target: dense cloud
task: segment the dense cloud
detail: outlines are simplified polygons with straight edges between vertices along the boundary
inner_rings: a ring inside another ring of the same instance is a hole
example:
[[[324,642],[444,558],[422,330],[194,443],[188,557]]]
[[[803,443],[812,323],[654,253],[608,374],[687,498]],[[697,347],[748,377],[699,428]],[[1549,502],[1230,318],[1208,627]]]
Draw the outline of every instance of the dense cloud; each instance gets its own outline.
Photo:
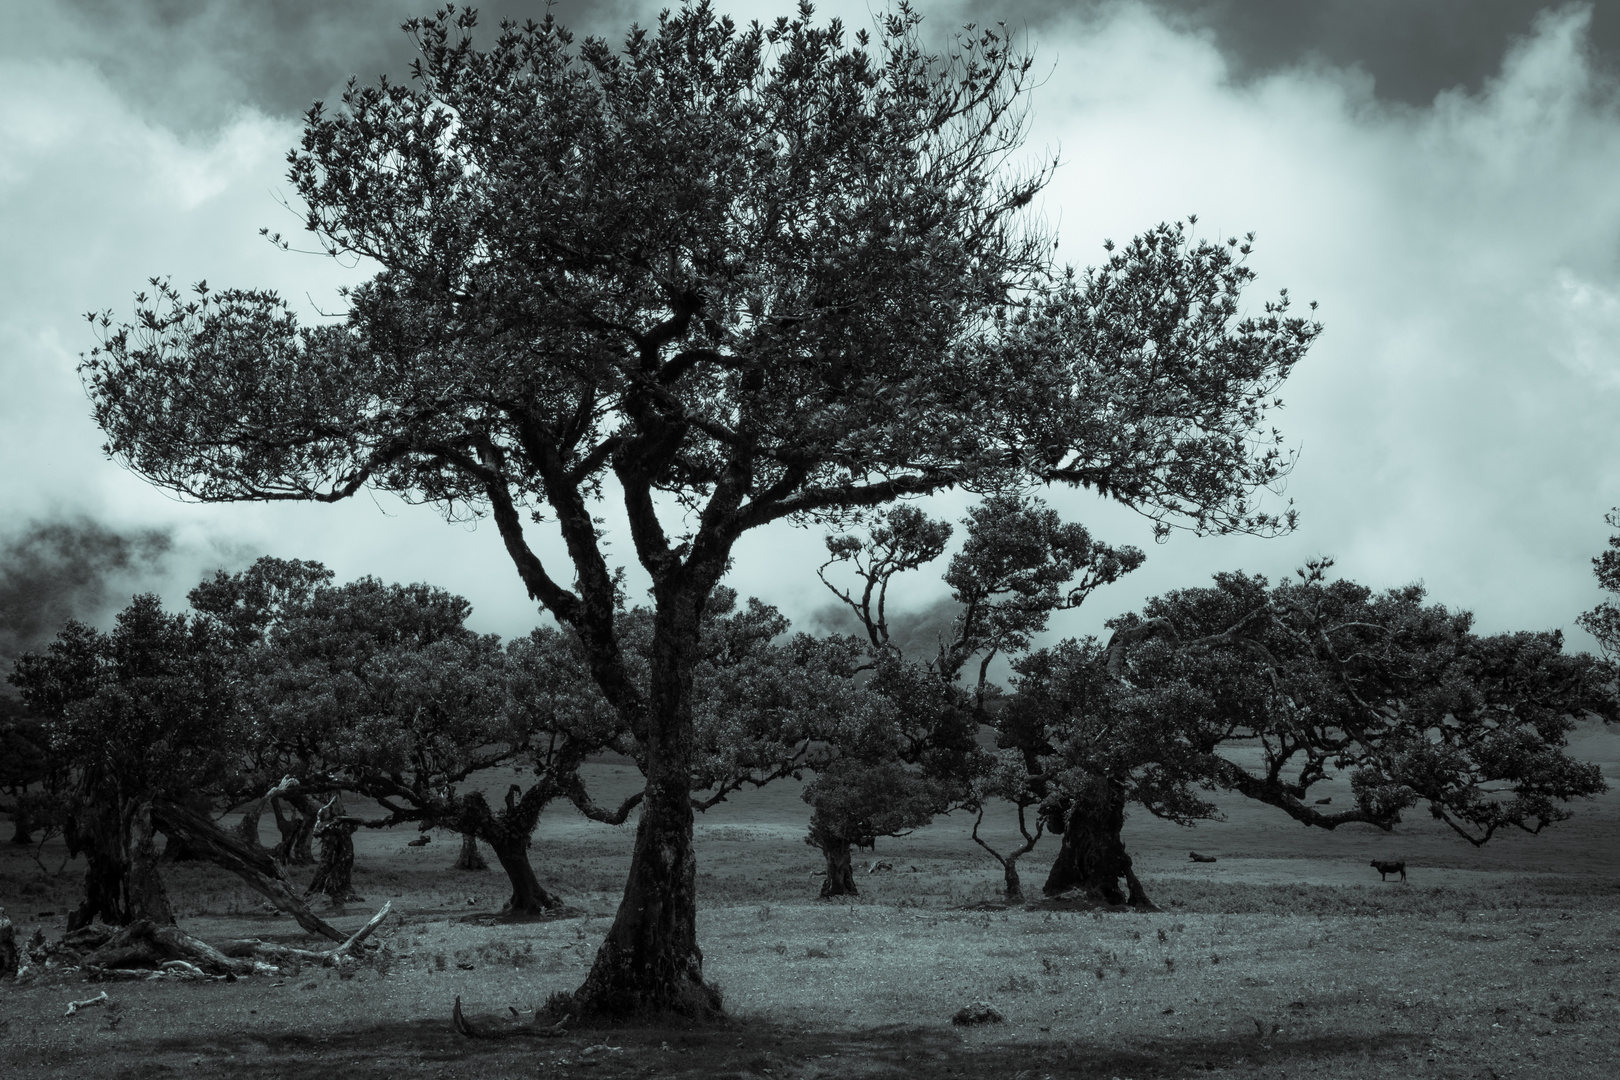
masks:
[[[940,597],[919,607],[890,609],[885,616],[891,643],[910,661],[922,663],[933,661],[953,635],[956,619],[963,607],[947,597]],[[814,634],[850,634],[865,640],[867,630],[849,606],[834,602],[812,612],[804,625],[796,628]]]
[[[1172,29],[1208,38],[1221,53],[1231,79],[1247,83],[1296,67],[1357,70],[1373,78],[1373,95],[1382,100],[1427,107],[1444,90],[1478,91],[1499,69],[1506,45],[1532,34],[1535,20],[1543,11],[1560,6],[1539,0],[1274,0],[1147,0],[1148,7]],[[962,19],[1002,18],[1039,36],[1073,18],[1077,12],[1106,17],[1123,6],[1115,0],[1062,1],[1055,3],[959,4],[954,11]],[[1594,10],[1586,45],[1600,65],[1612,68],[1620,56],[1620,11],[1610,5]],[[1592,9],[1590,4],[1564,4],[1563,9]]]
[[[1566,627],[1598,598],[1588,562],[1608,534],[1601,515],[1620,498],[1613,429],[1620,398],[1620,111],[1613,87],[1613,11],[1576,6],[1535,17],[1532,4],[1468,4],[1469,18],[1441,19],[1449,4],[1335,3],[1295,5],[1157,0],[1154,4],[924,5],[929,34],[1001,13],[1029,31],[1045,79],[1032,96],[1031,154],[1057,150],[1065,162],[1038,207],[1062,239],[1058,257],[1084,265],[1101,257],[1100,244],[1195,211],[1202,236],[1257,231],[1255,305],[1285,284],[1299,300],[1318,299],[1327,333],[1285,389],[1281,427],[1303,453],[1287,490],[1304,515],[1301,531],[1281,541],[1176,539],[1157,548],[1140,518],[1080,493],[1046,494],[1101,539],[1148,548],[1148,565],[1059,621],[1061,632],[1084,632],[1149,596],[1237,566],[1278,576],[1317,554],[1335,555],[1346,574],[1379,586],[1423,578],[1438,601],[1475,609],[1486,629]],[[519,633],[536,619],[491,529],[449,529],[429,510],[363,496],[340,507],[177,505],[104,459],[73,365],[94,340],[79,316],[92,308],[128,312],[130,295],[152,274],[278,288],[314,318],[367,269],[273,250],[256,235],[261,224],[291,232],[282,173],[308,100],[332,96],[349,72],[404,74],[410,46],[396,24],[420,4],[379,0],[344,5],[82,1],[20,6],[0,54],[0,247],[17,254],[0,271],[0,491],[13,521],[49,515],[58,506],[89,508],[115,532],[173,529],[180,547],[320,558],[346,577],[431,580],[470,597],[480,629]],[[819,531],[776,528],[744,539],[730,584],[778,604],[806,627],[827,598],[813,571],[824,555]],[[558,7],[562,20],[616,40],[631,20],[655,21],[656,5]],[[936,566],[903,586],[895,607],[927,612],[943,594]],[[821,8],[864,26],[869,7],[851,0]],[[738,18],[773,17],[792,5],[732,5]],[[958,519],[966,504],[945,496],[930,511]],[[624,537],[620,516],[608,509],[610,537]]]
[[[29,522],[21,531],[0,541],[0,671],[10,671],[10,661],[25,652],[42,649],[70,617],[89,622],[120,602],[144,580],[161,573],[164,560],[174,548],[169,532],[150,528],[125,535],[83,517]]]
[[[138,114],[183,131],[208,131],[249,110],[280,119],[298,118],[318,99],[335,105],[350,75],[368,83],[383,74],[402,82],[416,53],[412,41],[400,28],[408,18],[430,14],[442,4],[410,0],[156,0],[61,0],[57,5],[30,5],[19,12],[7,39],[18,56],[46,56],[89,64]],[[580,34],[605,34],[616,38],[636,15],[635,5],[570,0],[552,6],[557,19]],[[545,17],[545,0],[502,0],[477,4],[480,25],[493,34],[503,17],[520,21]]]

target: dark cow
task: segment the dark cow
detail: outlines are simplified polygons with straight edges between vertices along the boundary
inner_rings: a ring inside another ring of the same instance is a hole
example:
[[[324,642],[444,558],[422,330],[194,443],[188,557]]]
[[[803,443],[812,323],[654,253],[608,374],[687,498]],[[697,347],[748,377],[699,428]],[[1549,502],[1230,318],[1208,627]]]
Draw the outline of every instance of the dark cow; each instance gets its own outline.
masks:
[[[1380,872],[1381,880],[1387,880],[1387,875],[1391,873],[1399,873],[1402,881],[1406,881],[1406,871],[1404,861],[1396,861],[1390,862],[1374,860],[1369,865]]]
[[[1190,852],[1191,861],[1203,863],[1213,863],[1217,861],[1216,857],[1201,854],[1195,851]]]

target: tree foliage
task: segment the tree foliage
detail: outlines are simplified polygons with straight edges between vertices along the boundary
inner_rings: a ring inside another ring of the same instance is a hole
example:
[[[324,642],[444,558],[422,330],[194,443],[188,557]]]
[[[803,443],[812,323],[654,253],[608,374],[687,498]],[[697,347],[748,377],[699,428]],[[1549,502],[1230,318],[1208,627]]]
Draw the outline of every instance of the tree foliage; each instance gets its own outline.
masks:
[[[1612,599],[1605,599],[1594,608],[1582,614],[1578,620],[1579,625],[1596,638],[1604,656],[1611,661],[1620,660],[1620,606]],[[1592,560],[1595,574],[1602,589],[1611,594],[1620,594],[1620,532],[1615,532],[1608,541],[1606,550]],[[1620,531],[1620,508],[1605,515],[1605,521],[1613,528]]]
[[[1053,822],[1112,816],[1128,802],[1185,825],[1218,813],[1204,793],[1223,788],[1278,808],[1307,826],[1331,829],[1354,822],[1390,829],[1410,807],[1421,806],[1475,846],[1508,828],[1534,833],[1571,815],[1566,803],[1606,790],[1599,768],[1568,757],[1568,734],[1585,714],[1619,717],[1603,666],[1585,654],[1565,654],[1558,633],[1475,634],[1470,614],[1427,603],[1421,585],[1378,591],[1328,575],[1329,562],[1321,560],[1279,585],[1242,573],[1218,573],[1212,587],[1171,591],[1111,623],[1110,643],[1069,640],[1019,661],[1014,702],[998,719],[1001,742],[1025,756],[1042,787],[1044,811]],[[1130,866],[1114,825],[1105,839],[1118,850],[1099,877],[1054,872],[1048,891],[1086,884],[1107,898]],[[1313,786],[1343,774],[1350,778],[1354,804],[1332,810],[1310,797]]]
[[[829,560],[819,570],[823,581],[863,626],[874,657],[868,689],[892,702],[894,734],[886,741],[874,741],[846,767],[825,771],[804,794],[816,809],[811,840],[816,842],[819,821],[887,822],[885,829],[864,826],[850,834],[861,842],[925,825],[936,814],[963,806],[982,818],[989,799],[1006,797],[1016,804],[1026,845],[1006,855],[990,847],[974,828],[974,839],[1003,864],[1010,895],[1020,895],[1016,861],[1037,843],[1041,823],[1032,835],[1024,810],[1045,796],[1027,783],[1028,770],[992,759],[978,746],[978,734],[1002,702],[988,674],[993,659],[1022,654],[1046,628],[1052,612],[1078,607],[1094,589],[1112,582],[1142,563],[1142,552],[1132,547],[1116,548],[1094,540],[1083,526],[1066,522],[1037,498],[996,494],[972,508],[964,520],[965,538],[943,575],[957,611],[948,632],[938,638],[933,656],[906,657],[892,638],[888,620],[888,592],[894,576],[941,558],[953,529],[911,506],[898,506],[863,539],[854,535],[828,537]],[[852,569],[861,584],[853,589],[839,586],[827,576],[834,565]],[[829,852],[828,875],[848,863],[846,838],[843,852]],[[960,676],[972,665],[972,681],[964,686]],[[876,779],[886,774],[890,795]]]
[[[137,595],[107,633],[71,619],[43,653],[27,653],[17,661],[9,680],[20,689],[29,710],[43,721],[51,752],[72,772],[71,800],[64,826],[70,849],[88,856],[86,899],[68,921],[72,929],[98,918],[121,925],[141,917],[171,923],[173,915],[156,868],[151,804],[160,800],[184,803],[218,790],[238,768],[231,681],[217,633],[210,621],[165,612],[157,595]]]

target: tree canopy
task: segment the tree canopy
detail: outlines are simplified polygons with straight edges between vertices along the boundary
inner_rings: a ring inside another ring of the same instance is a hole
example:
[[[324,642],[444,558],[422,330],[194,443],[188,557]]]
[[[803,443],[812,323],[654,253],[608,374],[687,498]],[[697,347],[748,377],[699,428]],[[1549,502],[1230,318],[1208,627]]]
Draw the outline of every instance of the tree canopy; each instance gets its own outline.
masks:
[[[1581,717],[1620,718],[1606,666],[1586,654],[1566,654],[1558,632],[1477,635],[1470,614],[1429,603],[1418,584],[1381,592],[1330,575],[1326,559],[1278,584],[1244,573],[1217,574],[1213,586],[1172,591],[1109,623],[1110,642],[1072,639],[1019,660],[1013,702],[997,719],[1000,743],[1028,762],[1027,785],[1065,841],[1046,891],[1080,887],[1118,903],[1117,878],[1127,878],[1132,903],[1147,903],[1119,836],[1127,802],[1184,825],[1219,814],[1205,793],[1222,788],[1276,807],[1304,825],[1332,829],[1355,822],[1389,830],[1407,809],[1420,805],[1469,843],[1481,845],[1506,828],[1535,833],[1570,816],[1567,803],[1606,790],[1600,767],[1570,758],[1567,737]],[[1354,801],[1346,807],[1310,798],[1315,784],[1348,775]]]
[[[1595,607],[1581,615],[1578,621],[1580,626],[1596,638],[1603,653],[1610,661],[1620,660],[1620,605],[1612,598],[1606,598]],[[1592,560],[1595,574],[1601,587],[1612,596],[1620,594],[1620,531],[1611,536],[1604,551]],[[1605,520],[1613,528],[1620,530],[1620,508],[1606,515]]]
[[[450,9],[405,24],[420,50],[409,83],[350,84],[339,111],[311,108],[288,174],[309,230],[326,252],[379,268],[349,292],[343,318],[306,328],[274,293],[198,285],[193,298],[158,280],[127,325],[98,314],[101,341],[80,366],[109,454],[154,483],[198,500],[338,500],[370,487],[435,505],[450,518],[491,518],[528,592],[579,635],[592,676],[638,742],[648,782],[624,905],[573,1008],[586,1011],[713,1010],[695,938],[691,686],[704,607],[744,532],[779,521],[840,520],[898,498],[956,487],[992,493],[1053,481],[1085,486],[1136,507],[1167,529],[1276,531],[1292,519],[1256,502],[1292,461],[1266,420],[1277,390],[1321,328],[1290,313],[1285,293],[1248,318],[1239,310],[1249,244],[1191,239],[1180,224],[1153,228],[1088,271],[1052,272],[1052,241],[1026,214],[1052,167],[1015,168],[1033,62],[1000,27],[965,30],[941,54],[924,47],[917,13],[904,4],[854,35],[802,5],[796,17],[743,27],[691,2],[613,46],[575,37],[553,19],[503,27],[487,47],[474,42],[475,13]],[[649,679],[633,679],[616,627],[619,596],[596,506],[620,501],[636,559],[652,580],[655,608]],[[553,527],[570,565],[562,574],[528,542],[527,524]]]
[[[143,593],[119,614],[110,633],[71,620],[42,653],[29,653],[18,659],[10,676],[30,710],[42,720],[51,751],[73,773],[72,796],[64,826],[71,850],[87,854],[86,897],[69,921],[70,930],[99,917],[115,925],[143,918],[166,924],[174,919],[156,867],[152,805],[157,799],[182,803],[219,788],[237,769],[230,750],[236,738],[230,678],[210,622],[164,612],[159,597]]]

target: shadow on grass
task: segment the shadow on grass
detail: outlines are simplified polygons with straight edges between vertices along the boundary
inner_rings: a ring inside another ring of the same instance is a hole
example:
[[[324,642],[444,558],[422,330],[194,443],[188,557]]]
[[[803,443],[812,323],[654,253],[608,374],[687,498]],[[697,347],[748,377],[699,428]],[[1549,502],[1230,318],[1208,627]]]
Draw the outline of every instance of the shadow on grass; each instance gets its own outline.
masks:
[[[1286,1075],[1331,1073],[1372,1060],[1392,1063],[1418,1051],[1423,1038],[1402,1033],[1356,1038],[1345,1036],[1167,1038],[1108,1045],[1085,1039],[996,1043],[997,1029],[977,1029],[969,1040],[957,1029],[894,1026],[857,1031],[821,1032],[772,1021],[741,1019],[706,1026],[634,1025],[580,1031],[549,1037],[514,1019],[500,1037],[468,1039],[454,1033],[447,1017],[383,1023],[336,1032],[255,1032],[126,1042],[110,1055],[105,1044],[86,1065],[95,1075],[135,1079],[180,1074],[295,1080],[365,1079],[405,1076],[500,1078],[566,1076],[622,1078],[889,1077],[1193,1077],[1228,1069],[1281,1068]]]

